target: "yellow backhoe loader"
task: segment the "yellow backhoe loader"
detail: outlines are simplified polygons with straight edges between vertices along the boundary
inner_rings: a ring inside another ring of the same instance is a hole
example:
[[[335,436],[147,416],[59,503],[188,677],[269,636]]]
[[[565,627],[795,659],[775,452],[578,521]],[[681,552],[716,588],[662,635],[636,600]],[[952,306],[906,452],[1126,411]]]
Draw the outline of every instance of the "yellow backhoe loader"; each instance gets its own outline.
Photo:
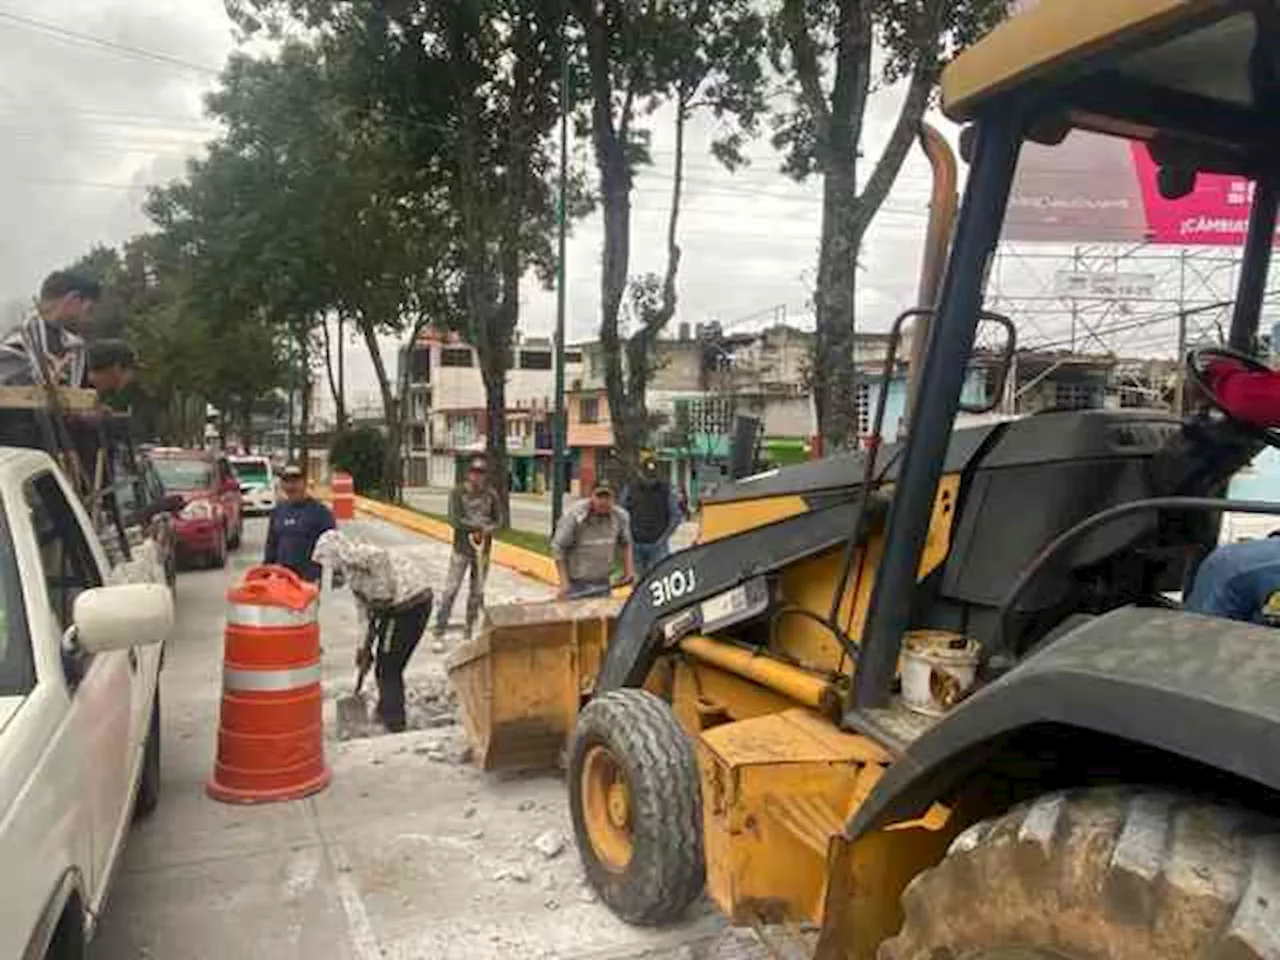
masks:
[[[1228,344],[1188,358],[1192,378],[1217,358],[1252,361],[1276,222],[1280,164],[1280,5],[1271,0],[1043,0],[961,54],[943,76],[943,109],[960,123],[968,176],[938,294],[895,324],[916,329],[909,429],[899,442],[737,481],[704,505],[698,542],[654,568],[626,599],[499,608],[488,631],[449,660],[480,761],[489,768],[553,765],[564,755],[574,832],[588,878],[615,913],[636,924],[673,921],[704,889],[733,922],[810,933],[815,956],[896,960],[1280,957],[1280,632],[1186,613],[1176,598],[1215,539],[1220,511],[1280,513],[1280,506],[1223,500],[1225,481],[1279,434],[1236,421],[1205,385],[1203,408],[1188,416],[1134,410],[1061,412],[955,430],[979,324],[1007,322],[983,309],[983,290],[1022,143],[1057,144],[1074,128],[1140,141],[1159,167],[1162,192],[1183,196],[1202,172],[1238,175],[1256,183]],[[947,236],[945,204],[935,203],[935,237]]]

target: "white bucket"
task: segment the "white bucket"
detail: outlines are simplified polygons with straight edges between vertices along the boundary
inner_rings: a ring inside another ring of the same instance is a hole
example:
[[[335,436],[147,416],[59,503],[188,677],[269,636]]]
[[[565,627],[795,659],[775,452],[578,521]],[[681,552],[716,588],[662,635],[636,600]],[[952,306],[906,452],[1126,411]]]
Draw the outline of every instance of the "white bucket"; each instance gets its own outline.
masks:
[[[944,631],[918,631],[906,635],[901,658],[901,680],[903,701],[907,707],[917,712],[933,716],[941,716],[971,692],[976,682],[976,674],[981,648],[977,640]]]

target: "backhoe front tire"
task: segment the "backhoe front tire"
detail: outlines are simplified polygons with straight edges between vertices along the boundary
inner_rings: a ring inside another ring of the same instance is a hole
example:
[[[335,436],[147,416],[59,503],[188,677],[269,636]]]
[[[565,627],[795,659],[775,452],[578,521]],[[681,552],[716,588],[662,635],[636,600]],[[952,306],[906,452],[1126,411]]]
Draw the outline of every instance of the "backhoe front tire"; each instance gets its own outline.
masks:
[[[666,702],[644,690],[626,689],[606,693],[591,701],[580,714],[570,752],[568,785],[576,842],[588,880],[604,902],[622,919],[638,925],[659,925],[676,920],[703,891],[705,878],[700,787],[694,748]]]
[[[914,878],[903,895],[904,923],[898,935],[879,946],[878,960],[1260,960],[1280,956],[1280,823],[1237,808],[1200,801],[1174,793],[1123,788],[1106,788],[1045,795],[999,818],[975,824],[957,837],[943,862]]]

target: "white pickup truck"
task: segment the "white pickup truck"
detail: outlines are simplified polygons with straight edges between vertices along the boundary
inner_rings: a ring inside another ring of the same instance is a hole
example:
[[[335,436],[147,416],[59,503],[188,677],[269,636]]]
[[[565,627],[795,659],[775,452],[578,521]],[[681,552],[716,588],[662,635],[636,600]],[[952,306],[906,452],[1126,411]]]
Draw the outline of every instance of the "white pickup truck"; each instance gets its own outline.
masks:
[[[154,809],[159,791],[159,674],[163,643],[172,628],[174,614],[171,590],[158,583],[109,584],[107,560],[86,512],[53,460],[41,451],[0,447],[0,865],[0,959],[83,958],[133,816]]]

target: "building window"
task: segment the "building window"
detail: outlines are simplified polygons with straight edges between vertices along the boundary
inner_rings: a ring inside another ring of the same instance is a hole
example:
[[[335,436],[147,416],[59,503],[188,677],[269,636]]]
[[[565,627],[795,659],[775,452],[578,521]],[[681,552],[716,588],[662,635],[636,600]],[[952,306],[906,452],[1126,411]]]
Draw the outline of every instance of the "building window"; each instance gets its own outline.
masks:
[[[549,370],[553,368],[551,351],[536,350],[520,350],[519,355],[519,368],[530,370]]]
[[[411,428],[411,448],[415,451],[422,451],[426,449],[426,432],[424,426],[415,426]]]
[[[410,355],[410,375],[412,383],[430,383],[430,352],[428,348],[413,349]]]
[[[583,360],[583,353],[579,350],[565,351],[565,365],[580,365]]]
[[[442,348],[441,353],[441,359],[440,363],[442,367],[469,368],[473,366],[473,356],[470,348]]]
[[[677,412],[677,418],[687,421],[689,432],[694,435],[719,436],[730,434],[735,411],[735,404],[733,399],[725,397],[708,397],[688,400],[683,412]]]
[[[871,433],[872,419],[871,384],[859,381],[856,385],[856,403],[857,431],[860,436],[866,436]]]
[[[1066,410],[1078,410],[1089,409],[1094,406],[1094,388],[1088,383],[1057,382],[1055,386],[1055,398],[1054,405],[1057,409]]]
[[[579,399],[579,418],[582,423],[587,424],[594,424],[599,422],[600,416],[600,407],[599,398],[595,397],[585,397]]]

